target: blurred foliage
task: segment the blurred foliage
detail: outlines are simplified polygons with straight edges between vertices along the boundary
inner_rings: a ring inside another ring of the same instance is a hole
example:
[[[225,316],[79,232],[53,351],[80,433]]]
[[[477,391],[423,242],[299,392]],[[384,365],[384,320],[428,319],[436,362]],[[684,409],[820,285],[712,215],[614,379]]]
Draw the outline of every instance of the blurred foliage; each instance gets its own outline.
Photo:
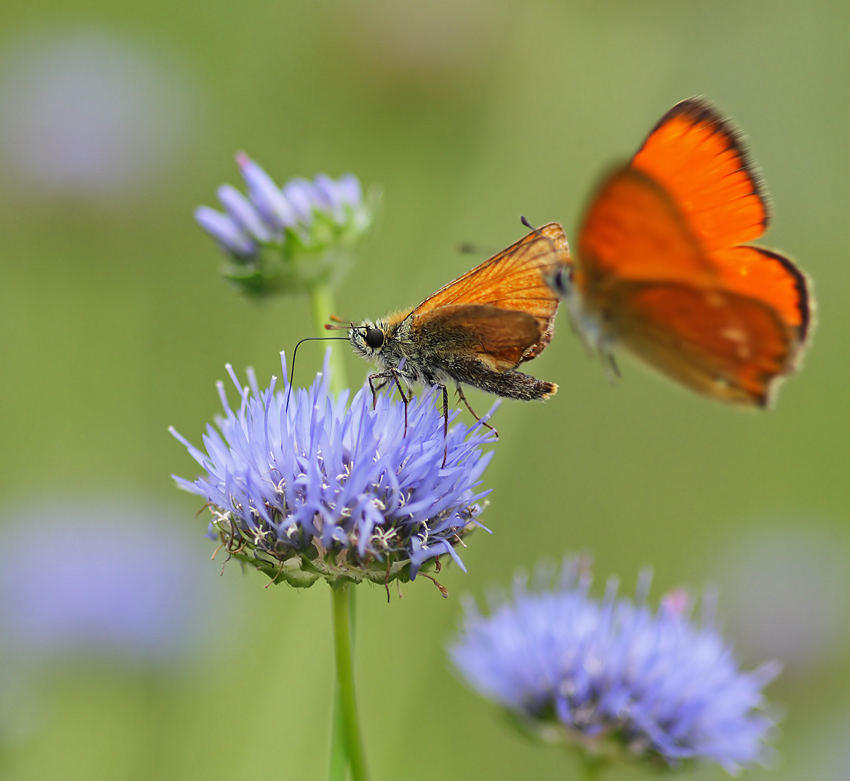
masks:
[[[849,588],[840,566],[848,547],[848,363],[850,268],[840,252],[846,208],[850,6],[836,0],[753,2],[486,2],[475,0],[413,4],[368,0],[356,3],[58,3],[50,1],[0,10],[0,226],[2,261],[0,352],[4,361],[0,485],[8,523],[32,499],[52,503],[60,518],[66,501],[121,492],[166,505],[197,533],[197,558],[211,554],[196,499],[176,492],[168,474],[194,477],[195,465],[165,430],[170,423],[195,442],[218,406],[214,384],[228,363],[254,366],[262,384],[312,326],[308,301],[291,298],[257,304],[238,297],[217,275],[223,261],[191,218],[196,204],[213,204],[217,184],[234,180],[233,153],[243,148],[276,179],[351,171],[385,191],[380,223],[336,299],[343,318],[374,316],[415,303],[477,261],[456,251],[466,241],[490,254],[522,236],[521,214],[536,224],[560,220],[572,237],[588,194],[609,166],[629,156],[665,109],[689,95],[705,94],[743,128],[777,205],[765,244],[786,251],[814,278],[820,320],[803,372],[783,387],[776,409],[764,414],[737,412],[686,394],[624,360],[624,379],[613,388],[562,319],[558,339],[534,365],[534,373],[562,387],[546,405],[504,402],[495,419],[501,438],[485,481],[496,488],[483,519],[494,534],[476,533],[463,557],[470,573],[444,570],[448,601],[427,581],[412,583],[388,607],[383,588],[360,589],[357,674],[367,750],[375,778],[568,777],[573,758],[525,743],[450,675],[442,647],[457,622],[459,593],[509,581],[514,570],[575,549],[594,551],[599,581],[614,571],[631,583],[644,563],[654,566],[656,589],[718,581],[730,626],[746,632],[754,587],[743,552],[769,552],[777,530],[796,534],[791,554],[759,560],[759,588],[831,569],[823,590],[773,607],[772,633],[807,640],[805,614],[825,607],[825,622],[846,626]],[[66,659],[20,689],[6,685],[0,716],[7,778],[318,778],[325,775],[333,677],[329,601],[323,590],[262,589],[263,581],[231,564],[208,589],[240,606],[222,611],[221,641],[169,671]],[[776,779],[839,778],[846,767],[850,660],[846,630],[812,636],[807,664],[789,669],[768,691],[786,710]],[[105,61],[93,88],[78,94],[59,81],[57,109],[32,86],[39,48],[100,35],[130,62],[129,108],[120,106],[121,71]],[[26,162],[82,150],[72,119],[123,110],[94,147],[90,166],[107,165],[100,179],[56,180]],[[298,360],[302,384],[321,364],[322,347]],[[741,642],[743,662],[754,666],[745,649],[778,655],[763,644]],[[347,354],[352,378],[364,378],[368,368]],[[38,561],[39,532],[34,527],[28,556]]]

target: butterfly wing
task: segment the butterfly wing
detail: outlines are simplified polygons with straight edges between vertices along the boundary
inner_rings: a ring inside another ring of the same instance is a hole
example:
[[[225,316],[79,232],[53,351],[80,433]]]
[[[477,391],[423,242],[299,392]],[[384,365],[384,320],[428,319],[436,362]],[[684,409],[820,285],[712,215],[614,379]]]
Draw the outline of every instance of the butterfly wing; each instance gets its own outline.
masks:
[[[481,328],[486,342],[494,340],[501,323],[504,333],[498,334],[498,342],[522,345],[521,360],[529,360],[537,356],[551,340],[559,299],[546,282],[546,278],[570,264],[568,243],[563,230],[557,223],[550,223],[530,233],[509,247],[434,293],[412,311],[418,328],[439,322],[450,313],[440,311],[452,306],[451,318],[455,325],[463,320],[459,307],[482,307],[467,311],[467,320]],[[535,333],[532,338],[528,325],[518,325],[528,317],[533,318]],[[501,320],[497,316],[500,311],[514,314]]]
[[[765,199],[737,132],[704,101],[693,99],[679,104],[663,117],[629,165],[614,172],[595,195],[579,234],[579,264],[573,279],[580,301],[578,326],[597,335],[600,347],[618,340],[634,354],[687,387],[720,400],[761,406],[767,401],[772,380],[793,370],[809,329],[811,303],[807,280],[789,259],[777,253],[742,243],[762,235],[768,220]]]
[[[700,98],[691,98],[676,105],[661,118],[631,161],[632,167],[645,173],[667,191],[683,215],[701,246],[708,252],[756,240],[765,232],[769,219],[766,198],[755,167],[744,147],[740,134],[731,122],[723,118],[712,105]]]
[[[776,379],[791,372],[800,343],[797,332],[787,326],[774,308],[761,301],[730,291],[710,291],[674,284],[626,283],[618,291],[626,299],[623,306],[615,307],[616,326],[622,346],[672,379],[699,393],[725,402],[765,407],[770,399],[772,385]]]
[[[416,323],[416,328],[423,328],[425,345],[452,343],[452,354],[463,355],[470,359],[481,361],[494,371],[503,372],[516,368],[522,361],[530,359],[525,354],[540,342],[540,333],[538,321],[529,313],[517,310],[508,310],[489,305],[463,304],[451,304],[425,313]]]
[[[777,252],[756,246],[743,245],[712,253],[711,259],[721,277],[718,286],[723,290],[758,300],[769,306],[792,334],[799,350],[805,344],[811,325],[813,303],[808,279],[789,258]]]
[[[579,233],[578,250],[580,262],[574,273],[574,282],[585,296],[603,295],[607,287],[623,280],[660,279],[685,282],[693,279],[711,285],[716,273],[686,221],[667,191],[647,175],[631,166],[625,166],[611,174],[598,191],[588,210]]]

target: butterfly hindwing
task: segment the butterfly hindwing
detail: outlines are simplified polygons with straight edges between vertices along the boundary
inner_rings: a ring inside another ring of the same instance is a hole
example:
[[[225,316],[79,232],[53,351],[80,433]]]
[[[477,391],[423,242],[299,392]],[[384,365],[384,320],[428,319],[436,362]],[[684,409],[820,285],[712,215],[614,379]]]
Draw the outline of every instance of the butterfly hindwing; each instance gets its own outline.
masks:
[[[637,283],[620,291],[629,300],[626,306],[617,308],[617,328],[624,347],[669,377],[702,394],[728,402],[763,406],[769,401],[771,380],[792,370],[796,345],[794,336],[772,308],[762,302],[733,292],[705,290],[674,284]]]

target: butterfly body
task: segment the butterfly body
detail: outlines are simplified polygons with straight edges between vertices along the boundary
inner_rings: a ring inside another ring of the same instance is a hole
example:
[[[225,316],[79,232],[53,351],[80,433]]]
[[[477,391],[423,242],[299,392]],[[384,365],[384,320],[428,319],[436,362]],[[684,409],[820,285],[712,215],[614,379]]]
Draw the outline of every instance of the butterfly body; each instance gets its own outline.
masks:
[[[556,392],[558,386],[518,371],[517,366],[539,355],[552,338],[559,297],[548,285],[546,280],[569,262],[567,240],[560,225],[551,223],[538,229],[439,290],[416,307],[378,320],[366,320],[347,329],[349,340],[356,353],[379,364],[381,371],[369,376],[373,389],[393,382],[399,387],[421,384],[443,388],[444,409],[447,405],[446,387],[453,383],[464,401],[462,386],[469,385],[502,397],[524,400],[543,400]]]
[[[778,380],[793,372],[803,350],[810,324],[812,304],[808,280],[788,257],[748,243],[762,235],[769,221],[766,197],[736,130],[705,101],[693,98],[676,105],[661,119],[632,160],[609,174],[591,201],[580,230],[576,262],[556,273],[550,282],[563,294],[571,319],[588,344],[608,356],[617,344],[671,379],[696,392],[721,401],[750,406],[767,406]]]
[[[495,307],[468,305],[443,312],[438,320],[424,323],[411,312],[376,321],[366,320],[350,329],[349,339],[355,351],[366,359],[376,361],[383,370],[373,377],[387,379],[394,375],[409,385],[445,386],[452,383],[459,386],[468,385],[503,397],[524,400],[545,399],[556,392],[557,386],[518,371],[515,366],[525,359],[521,357],[514,363],[493,359],[488,351],[490,345],[480,339],[481,326],[488,321],[499,321],[499,328],[505,328],[503,321],[506,317],[513,321],[520,333],[524,330],[530,332],[536,327],[532,317],[523,318],[518,313],[507,315]],[[383,334],[383,342],[379,347],[371,348],[365,336],[376,330]],[[469,322],[475,322],[478,332],[468,327]]]

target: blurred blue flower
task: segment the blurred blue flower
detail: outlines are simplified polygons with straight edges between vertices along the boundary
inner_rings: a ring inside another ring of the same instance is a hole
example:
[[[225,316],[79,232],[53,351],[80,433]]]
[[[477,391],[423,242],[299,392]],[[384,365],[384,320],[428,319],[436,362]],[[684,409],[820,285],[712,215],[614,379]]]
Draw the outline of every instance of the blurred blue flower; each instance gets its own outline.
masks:
[[[204,570],[190,563],[191,539],[162,509],[127,501],[55,497],[54,501],[4,517],[4,544],[0,557],[0,647],[23,663],[45,659],[66,660],[75,656],[90,660],[110,657],[134,664],[168,663],[187,658],[201,646],[208,646],[212,635],[218,631],[216,615],[222,613],[222,606],[203,585]]]
[[[551,570],[539,569],[532,589],[523,578],[516,581],[512,601],[494,600],[489,618],[481,615],[474,604],[469,604],[460,636],[448,649],[453,663],[475,690],[510,710],[524,727],[541,737],[575,744],[591,757],[635,756],[677,767],[687,760],[710,760],[734,774],[744,765],[767,760],[771,750],[767,743],[776,721],[765,709],[762,688],[778,674],[778,665],[770,662],[749,673],[740,672],[730,650],[714,627],[713,602],[703,597],[702,624],[690,622],[691,601],[683,591],[668,595],[654,613],[645,603],[651,575],[643,573],[636,602],[617,596],[617,581],[610,580],[603,601],[589,597],[591,576],[579,559],[568,559],[553,589]]]
[[[152,39],[148,45],[127,30],[100,24],[96,18],[59,17],[45,24],[7,26],[0,48],[0,157],[3,161],[3,186],[19,200],[22,193],[68,195],[77,203],[90,198],[109,198],[111,208],[135,209],[140,194],[160,194],[164,178],[196,137],[199,123],[198,96],[204,93],[184,65],[181,51],[170,52],[167,41]]]
[[[269,388],[260,391],[253,371],[248,371],[249,387],[242,388],[230,366],[226,367],[241,398],[236,411],[229,406],[222,383],[217,383],[225,414],[203,437],[205,454],[171,429],[207,473],[192,482],[175,476],[177,484],[207,501],[212,515],[211,534],[219,537],[230,555],[256,567],[275,580],[284,580],[295,586],[311,586],[320,576],[332,583],[367,579],[378,583],[415,578],[423,564],[446,554],[463,566],[454,548],[477,524],[478,501],[490,491],[478,491],[483,472],[492,454],[482,454],[481,445],[494,439],[479,423],[469,428],[457,423],[444,438],[444,421],[431,392],[409,402],[407,435],[403,403],[379,393],[374,411],[371,391],[361,388],[348,407],[348,391],[335,398],[329,392],[328,364],[309,389],[294,390],[287,409],[287,382],[279,392],[274,377]],[[281,355],[284,378],[287,369]]]
[[[196,220],[207,233],[214,238],[230,260],[223,274],[247,292],[258,293],[301,291],[316,284],[336,281],[349,266],[349,253],[368,231],[372,224],[374,207],[378,196],[374,191],[365,199],[358,179],[351,174],[345,174],[337,181],[321,173],[312,181],[296,178],[279,188],[264,170],[242,152],[236,157],[247,189],[247,196],[231,185],[222,185],[217,192],[224,213],[203,205],[195,210]]]

